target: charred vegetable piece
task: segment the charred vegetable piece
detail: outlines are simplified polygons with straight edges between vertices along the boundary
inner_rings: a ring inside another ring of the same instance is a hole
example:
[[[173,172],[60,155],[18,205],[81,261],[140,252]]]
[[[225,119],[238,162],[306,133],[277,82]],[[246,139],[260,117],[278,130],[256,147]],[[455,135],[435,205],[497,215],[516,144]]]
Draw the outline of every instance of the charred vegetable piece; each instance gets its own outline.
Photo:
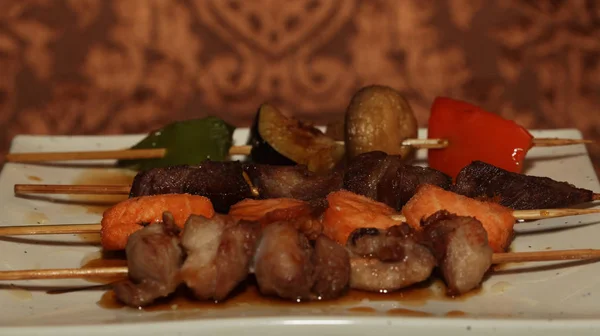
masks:
[[[462,168],[477,160],[483,161],[510,172],[521,173],[525,156],[533,144],[533,136],[524,128],[513,121],[505,119],[498,115],[484,110],[474,105],[465,102],[438,96],[432,105],[428,131],[428,138],[441,138],[449,140],[449,147],[442,149],[431,149],[428,153],[428,162],[430,167],[443,172],[455,179]]]
[[[259,123],[261,114],[259,109],[258,113],[257,113],[250,130],[250,136],[247,144],[252,147],[249,157],[251,162],[263,164],[283,166],[291,166],[296,165],[296,162],[281,154],[270,145],[261,135],[259,131]]]
[[[142,170],[187,164],[191,165],[198,164],[206,160],[223,161],[228,158],[230,149],[233,141],[232,137],[235,128],[217,117],[208,117],[204,118],[175,122],[151,133],[131,149],[141,149],[166,148],[166,153],[164,157],[155,159],[123,160],[118,161],[118,166]]]
[[[368,86],[358,91],[352,99],[346,113],[345,132],[345,140],[347,157],[351,159],[363,153],[374,151],[382,151],[391,155],[400,155],[404,159],[409,159],[414,149],[408,146],[402,146],[402,142],[408,138],[416,138],[418,134],[418,127],[416,118],[407,100],[398,92],[390,87],[382,86]]]
[[[284,165],[297,164],[306,165],[311,172],[323,172],[331,170],[344,156],[344,147],[325,135],[319,130],[296,119],[284,115],[270,104],[263,104],[259,110],[248,143],[253,147],[250,155],[252,162],[267,164],[275,164]]]

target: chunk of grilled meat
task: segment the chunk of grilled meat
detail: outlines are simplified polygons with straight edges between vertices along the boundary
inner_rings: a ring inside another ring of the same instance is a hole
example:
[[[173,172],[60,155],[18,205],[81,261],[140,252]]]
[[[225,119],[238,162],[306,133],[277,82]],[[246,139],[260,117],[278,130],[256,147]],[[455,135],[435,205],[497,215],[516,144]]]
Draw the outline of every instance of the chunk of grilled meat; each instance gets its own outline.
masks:
[[[338,190],[342,187],[343,179],[343,174],[340,170],[335,170],[326,174],[317,174],[308,170],[306,166],[302,165],[290,166],[277,166],[258,164],[247,164],[243,166],[253,185],[257,188],[261,198],[292,198],[306,201],[315,199],[324,198],[331,192]]]
[[[265,227],[254,258],[254,271],[260,291],[265,295],[272,295],[291,300],[314,300],[335,298],[343,294],[348,285],[350,270],[349,256],[345,248],[326,237],[321,235],[316,239],[314,249],[304,234],[298,231],[291,222],[275,222]]]
[[[308,239],[287,222],[277,222],[264,227],[260,242],[256,251],[254,262],[254,271],[260,291],[265,295],[272,295],[291,300],[306,300],[311,298],[311,289],[314,283],[314,266],[311,261],[313,251]]]
[[[259,221],[263,227],[272,223],[284,221],[291,223],[294,227],[306,236],[309,240],[314,241],[320,236],[323,230],[322,219],[324,213],[328,206],[327,199],[317,199],[289,208],[279,209],[269,212],[259,220]]]
[[[438,266],[447,285],[447,294],[452,295],[458,295],[468,292],[480,285],[484,276],[492,264],[493,251],[488,242],[486,231],[478,220],[472,217],[457,216],[446,211],[441,210],[422,221],[424,241],[429,246],[437,260]]]
[[[459,194],[474,198],[479,198],[483,197],[495,200],[502,205],[517,210],[548,208],[562,208],[593,201],[593,192],[589,190],[578,188],[566,182],[559,182],[546,177],[531,176],[507,171],[481,161],[475,161],[462,169],[457,176],[453,191]]]
[[[165,297],[174,292],[181,282],[179,275],[179,269],[183,260],[183,253],[179,243],[178,235],[179,231],[170,213],[163,213],[163,223],[152,224],[141,229],[131,235],[127,241],[126,252],[128,267],[129,279],[123,282],[117,283],[113,288],[117,299],[129,306],[136,307],[146,306],[158,298]]]
[[[189,194],[205,196],[210,199],[216,212],[227,213],[230,206],[244,199],[253,197],[250,187],[246,182],[243,176],[242,166],[240,162],[217,162],[207,161],[199,165],[193,166],[182,165],[163,168],[156,168],[140,172],[135,176],[129,197],[134,197],[161,194]]]
[[[439,171],[429,168],[407,165],[402,162],[400,156],[387,154],[379,151],[374,151],[359,155],[348,163],[344,179],[344,189],[370,198],[386,204],[399,211],[415,193],[418,186],[425,184],[432,184],[446,189],[450,188],[452,181],[450,177]]]
[[[181,241],[184,248],[187,253],[187,257],[181,269],[181,277],[188,287],[192,289],[196,297],[203,300],[209,299],[218,301],[226,298],[248,275],[251,261],[260,233],[260,224],[242,220],[238,221],[228,216],[218,214],[209,219],[202,216],[190,216],[185,225]]]
[[[342,246],[324,235],[320,235],[314,242],[314,252],[312,256],[312,262],[314,266],[314,283],[312,289],[312,293],[319,299],[331,299],[339,297],[347,290],[350,279],[350,259],[348,251]]]
[[[350,236],[347,243],[347,247],[351,255],[351,266],[350,287],[356,289],[379,292],[384,291],[394,291],[427,280],[436,264],[435,259],[430,250],[419,242],[418,236],[408,225],[403,223],[399,226],[394,226],[386,230],[382,230],[371,228],[363,228],[355,230]]]

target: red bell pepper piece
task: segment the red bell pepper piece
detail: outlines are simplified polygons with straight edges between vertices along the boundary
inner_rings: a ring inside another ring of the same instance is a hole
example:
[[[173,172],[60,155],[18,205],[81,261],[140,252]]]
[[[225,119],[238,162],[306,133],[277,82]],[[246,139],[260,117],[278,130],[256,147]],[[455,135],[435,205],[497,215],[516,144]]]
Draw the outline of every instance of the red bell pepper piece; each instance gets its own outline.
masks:
[[[429,149],[428,154],[428,163],[430,167],[443,172],[455,179],[460,170],[476,159],[509,171],[520,173],[523,167],[523,162],[528,151],[533,145],[533,137],[526,129],[512,121],[468,103],[444,97],[437,97],[433,103],[428,128],[428,138],[443,138],[449,141],[448,147],[441,149]]]

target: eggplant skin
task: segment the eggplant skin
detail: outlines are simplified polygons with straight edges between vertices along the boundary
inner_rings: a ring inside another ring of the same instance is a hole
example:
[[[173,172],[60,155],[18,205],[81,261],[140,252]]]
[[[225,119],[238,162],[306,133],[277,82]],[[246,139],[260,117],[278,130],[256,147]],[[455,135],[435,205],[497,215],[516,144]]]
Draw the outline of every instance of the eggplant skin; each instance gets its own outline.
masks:
[[[296,162],[284,156],[278,152],[267,142],[263,139],[258,130],[259,115],[258,111],[251,127],[249,139],[247,143],[252,148],[249,157],[250,161],[254,163],[272,165],[285,166],[296,165]]]
[[[324,134],[319,130],[296,119],[284,115],[272,105],[263,104],[258,112],[252,127],[249,143],[252,147],[251,156],[252,162],[264,164],[283,165],[298,164],[307,166],[311,172],[329,172],[344,158],[345,152],[344,146]]]

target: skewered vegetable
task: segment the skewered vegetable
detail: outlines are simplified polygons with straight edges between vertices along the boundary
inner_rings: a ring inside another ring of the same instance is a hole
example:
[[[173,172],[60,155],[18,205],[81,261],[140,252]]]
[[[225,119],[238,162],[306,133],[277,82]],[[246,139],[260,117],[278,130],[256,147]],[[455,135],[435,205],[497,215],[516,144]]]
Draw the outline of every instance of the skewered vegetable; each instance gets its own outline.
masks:
[[[252,147],[250,155],[251,161],[258,163],[284,165],[301,164],[307,166],[310,171],[317,172],[330,171],[344,157],[344,146],[337,143],[332,139],[326,136],[319,130],[296,119],[285,116],[273,106],[268,104],[263,104],[259,110],[252,128],[249,143]]]
[[[215,117],[206,117],[206,118],[175,122],[151,133],[131,149],[144,149],[163,148],[167,150],[163,158],[128,160],[119,160],[118,165],[124,167],[129,167],[140,170],[186,164],[198,164],[206,160],[222,161],[228,158],[233,136],[234,127]]]
[[[375,85],[366,87],[358,91],[352,99],[346,113],[345,132],[345,140],[347,156],[350,159],[365,152],[376,151],[382,151],[394,155],[400,154],[404,160],[409,157],[415,149],[410,146],[402,146],[402,142],[409,138],[416,138],[418,134],[418,127],[416,118],[407,100],[395,90],[389,87]]]
[[[461,169],[476,160],[483,161],[509,171],[520,173],[523,168],[523,162],[528,151],[533,145],[533,137],[527,130],[514,122],[465,102],[439,96],[433,103],[429,121],[428,138],[443,138],[448,140],[449,146],[443,149],[431,149],[428,153],[428,162],[430,167],[443,172],[455,178]]]

